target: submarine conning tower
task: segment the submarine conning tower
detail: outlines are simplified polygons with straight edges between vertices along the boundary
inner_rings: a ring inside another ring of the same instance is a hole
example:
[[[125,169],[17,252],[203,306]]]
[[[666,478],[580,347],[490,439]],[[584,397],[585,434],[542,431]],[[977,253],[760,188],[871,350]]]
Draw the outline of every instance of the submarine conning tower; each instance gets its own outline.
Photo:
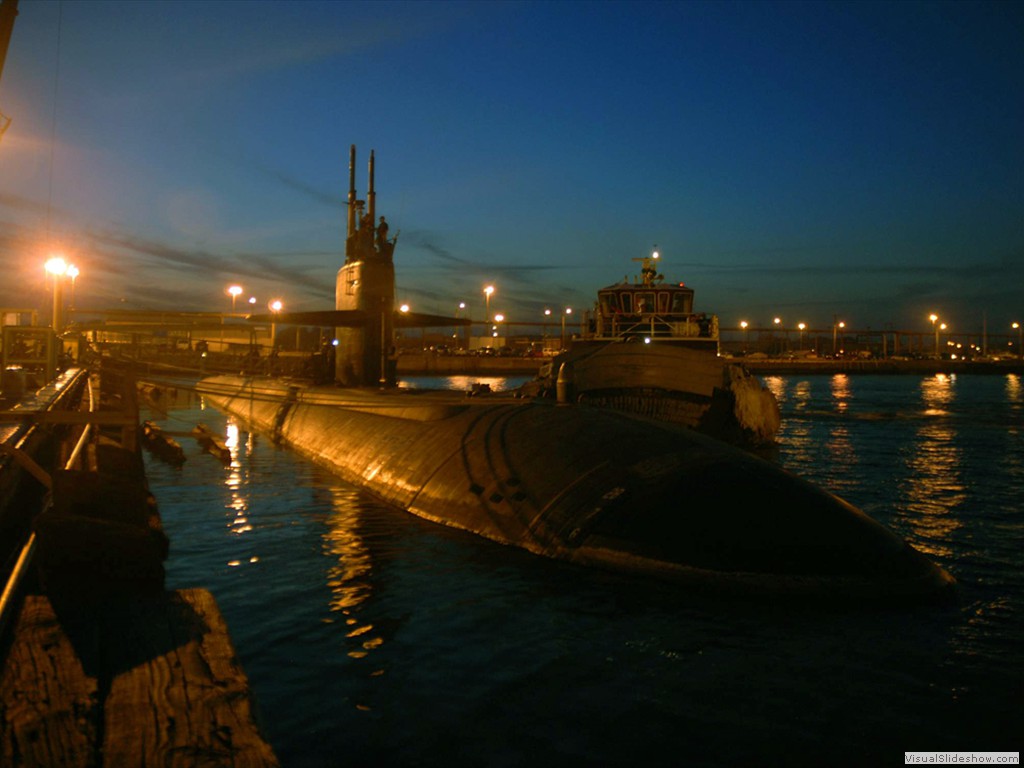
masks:
[[[383,216],[375,221],[374,152],[370,152],[367,201],[358,200],[355,187],[356,146],[350,147],[347,231],[344,264],[337,273],[335,309],[340,310],[355,310],[365,313],[367,320],[361,327],[336,328],[337,347],[335,377],[337,382],[346,386],[393,386],[395,382],[393,319],[395,286],[393,254],[397,237],[388,240],[388,226]]]

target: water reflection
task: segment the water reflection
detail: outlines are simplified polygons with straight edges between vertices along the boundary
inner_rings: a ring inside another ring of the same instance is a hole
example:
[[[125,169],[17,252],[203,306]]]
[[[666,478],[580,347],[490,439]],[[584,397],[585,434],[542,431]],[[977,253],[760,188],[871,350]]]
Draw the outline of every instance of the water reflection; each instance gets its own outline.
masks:
[[[226,425],[225,445],[229,449],[231,459],[228,472],[224,482],[229,491],[229,501],[227,507],[234,514],[228,523],[229,530],[237,536],[253,530],[253,526],[249,522],[248,515],[249,501],[245,492],[247,484],[243,475],[240,459],[241,452],[240,431],[237,422],[229,420]],[[247,447],[251,451],[251,441]]]
[[[346,637],[349,646],[348,655],[352,658],[363,658],[383,644],[383,638],[371,623],[360,620],[357,609],[369,598],[372,591],[370,576],[372,569],[372,557],[360,530],[364,502],[355,488],[332,486],[331,490],[332,512],[326,523],[323,546],[331,561],[327,576],[327,583],[331,591],[329,611],[340,614],[346,626]]]
[[[1020,417],[1024,408],[1024,383],[1021,376],[1017,374],[1010,374],[1006,376],[1005,387],[1006,400],[1014,416]],[[1015,418],[1010,420],[1008,427],[1012,435],[1017,435],[1021,430],[1022,418]]]
[[[904,483],[906,506],[901,512],[915,535],[914,543],[917,548],[931,555],[947,557],[953,554],[952,534],[963,525],[954,513],[967,496],[962,469],[963,453],[956,441],[957,435],[950,412],[955,396],[956,376],[939,375],[921,380],[920,397],[925,417],[915,431],[915,439],[911,450],[906,456],[906,464],[910,481]]]
[[[1006,376],[1005,387],[1006,395],[1008,401],[1016,403],[1022,402],[1022,383],[1021,376],[1017,374],[1010,374]]]
[[[812,466],[816,457],[815,445],[812,433],[813,421],[808,415],[812,401],[811,383],[805,379],[795,383],[789,393],[787,399],[790,403],[790,414],[784,422],[784,429],[780,432],[779,441],[786,445],[788,456],[787,463],[791,462],[798,467]],[[785,388],[785,383],[782,379],[782,387]]]
[[[426,376],[418,376],[404,377],[398,382],[399,386],[415,389],[441,389],[459,391],[470,391],[474,384],[487,385],[491,391],[500,392],[515,389],[532,377],[526,376],[483,376],[463,375],[446,377]]]
[[[848,424],[842,420],[831,420],[826,447],[829,459],[836,470],[835,486],[833,490],[841,492],[857,485],[855,469],[858,459],[851,440],[851,432]],[[830,379],[833,412],[840,416],[846,415],[852,396],[849,378],[846,374],[837,374]]]
[[[830,380],[833,403],[833,406],[837,412],[841,414],[846,412],[852,395],[849,378],[846,374],[836,374]]]

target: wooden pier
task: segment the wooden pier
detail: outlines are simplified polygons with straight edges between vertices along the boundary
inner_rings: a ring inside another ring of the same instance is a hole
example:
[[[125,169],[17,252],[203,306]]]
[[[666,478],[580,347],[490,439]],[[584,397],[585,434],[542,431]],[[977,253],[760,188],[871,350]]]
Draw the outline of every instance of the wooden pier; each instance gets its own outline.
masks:
[[[23,529],[25,544],[3,541],[5,551],[20,552],[0,599],[0,765],[11,768],[113,768],[143,766],[263,767],[280,765],[271,747],[260,734],[250,689],[213,596],[204,589],[165,591],[163,564],[168,549],[141,460],[135,382],[119,371],[100,371],[101,397],[96,397],[91,382],[81,403],[54,407],[55,401],[7,410],[0,417],[53,435],[54,439],[8,445],[26,428],[4,430],[5,451],[0,454],[0,486],[18,489],[0,497],[0,531],[7,540]],[[37,483],[38,508],[28,492]]]
[[[0,762],[3,766],[86,768],[133,766],[279,766],[272,749],[259,734],[246,677],[237,661],[226,625],[209,591],[190,588],[155,597],[119,597],[98,605],[71,601],[65,605],[41,595],[26,595],[0,680]]]

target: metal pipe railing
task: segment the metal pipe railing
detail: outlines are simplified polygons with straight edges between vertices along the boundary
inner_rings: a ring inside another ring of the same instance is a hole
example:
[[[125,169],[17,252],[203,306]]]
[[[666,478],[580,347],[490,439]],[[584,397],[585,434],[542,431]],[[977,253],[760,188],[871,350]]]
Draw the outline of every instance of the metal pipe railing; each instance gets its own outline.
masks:
[[[33,530],[22,548],[0,596],[0,636],[5,629],[19,587],[30,566],[36,547],[36,534]],[[71,469],[77,461],[91,434],[93,424],[86,424],[64,468]],[[89,413],[94,412],[96,403],[91,381],[87,379],[86,383],[89,405]],[[43,513],[53,505],[51,496],[44,506]]]

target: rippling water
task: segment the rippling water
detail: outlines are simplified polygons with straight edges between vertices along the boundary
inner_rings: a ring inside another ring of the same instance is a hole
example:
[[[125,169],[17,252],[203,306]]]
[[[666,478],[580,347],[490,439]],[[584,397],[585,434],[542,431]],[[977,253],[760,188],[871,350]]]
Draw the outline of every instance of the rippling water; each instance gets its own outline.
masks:
[[[783,427],[774,461],[848,499],[926,552],[960,580],[956,604],[880,610],[791,606],[700,598],[657,583],[571,567],[396,512],[195,402],[155,417],[168,430],[186,431],[201,420],[228,436],[235,459],[226,468],[182,436],[189,459],[180,471],[150,460],[147,469],[172,544],[168,588],[211,588],[225,615],[262,712],[265,733],[286,766],[414,765],[718,765],[899,763],[902,750],[1019,750],[1024,630],[1024,383],[1018,376],[821,376],[766,378],[783,409]]]

